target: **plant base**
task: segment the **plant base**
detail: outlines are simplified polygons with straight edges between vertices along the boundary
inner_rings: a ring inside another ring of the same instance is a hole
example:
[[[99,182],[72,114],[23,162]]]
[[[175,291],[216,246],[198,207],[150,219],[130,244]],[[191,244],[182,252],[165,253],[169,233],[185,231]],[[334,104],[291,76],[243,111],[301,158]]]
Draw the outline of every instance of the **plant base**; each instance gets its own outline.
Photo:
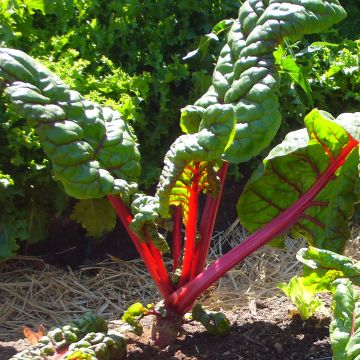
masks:
[[[167,316],[157,316],[155,321],[152,327],[151,336],[154,345],[161,349],[165,348],[165,347],[174,343],[182,326],[183,322],[181,317],[171,311],[167,311]]]

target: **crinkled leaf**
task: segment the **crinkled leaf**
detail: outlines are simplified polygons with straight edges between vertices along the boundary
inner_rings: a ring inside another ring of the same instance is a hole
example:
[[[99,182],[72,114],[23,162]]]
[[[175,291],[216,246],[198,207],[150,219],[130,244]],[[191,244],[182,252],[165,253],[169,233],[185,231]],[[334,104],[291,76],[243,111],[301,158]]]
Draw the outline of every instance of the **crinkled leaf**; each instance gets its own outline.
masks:
[[[305,320],[314,315],[323,305],[322,301],[316,296],[312,288],[305,285],[302,277],[295,276],[290,280],[288,284],[284,283],[278,284],[278,286],[293,302],[296,306],[302,319]]]
[[[196,304],[192,310],[192,316],[193,320],[199,321],[206,329],[210,334],[218,336],[222,336],[228,334],[230,331],[230,322],[223,313],[219,312],[207,311],[202,308],[201,304]]]
[[[168,217],[170,201],[173,189],[177,182],[187,177],[185,170],[188,165],[191,169],[191,163],[196,162],[210,162],[218,159],[226,148],[230,144],[234,134],[234,118],[233,107],[226,105],[213,105],[206,109],[199,127],[199,133],[180,136],[171,147],[165,157],[163,170],[158,187],[157,194],[160,206],[159,210],[162,217]]]
[[[191,188],[195,184],[199,191],[201,190],[206,193],[208,192],[214,195],[218,192],[220,184],[216,172],[212,163],[206,162],[202,162],[198,164],[191,163],[187,165],[177,181],[170,194],[169,205],[180,206],[182,210],[182,218],[185,225],[186,225],[188,220],[189,200]]]
[[[231,147],[227,150],[224,156],[225,160],[236,163],[248,160],[270,144],[280,125],[281,116],[278,110],[277,85],[277,72],[274,64],[273,51],[285,38],[300,39],[303,35],[322,31],[345,17],[345,12],[337,1],[329,1],[315,0],[310,2],[298,0],[276,1],[269,2],[259,1],[247,1],[241,6],[238,20],[234,24],[228,37],[228,42],[221,54],[214,75],[213,86],[218,95],[218,99],[224,99],[224,102],[233,104],[236,116],[236,131],[234,140]],[[195,105],[199,105],[204,101],[200,99]]]
[[[266,1],[246,1],[241,5],[238,18],[234,21],[227,38],[227,42],[221,51],[213,76],[212,84],[206,93],[192,106],[185,107],[182,111],[181,124],[182,128],[188,135],[181,136],[174,142],[166,156],[157,194],[160,200],[160,213],[163,218],[168,216],[169,194],[187,165],[193,161],[211,161],[223,159],[230,162],[237,163],[248,160],[270,144],[280,125],[281,117],[278,110],[277,85],[277,74],[274,64],[273,53],[276,47],[286,37],[298,39],[307,34],[322,31],[345,17],[345,11],[336,0],[327,1],[319,0],[307,1],[297,0],[264,2]]]
[[[137,234],[140,240],[144,242],[150,239],[157,249],[163,253],[169,253],[170,250],[166,241],[164,237],[158,232],[157,223],[159,216],[159,203],[157,197],[148,196],[141,194],[135,194],[133,200],[131,207],[133,216],[133,219],[131,223],[131,227],[133,231]]]
[[[0,52],[0,76],[3,80],[6,87],[5,91],[15,110],[33,126],[47,155],[52,162],[54,174],[63,184],[68,194],[80,199],[93,198],[100,198],[106,195],[120,193],[125,199],[130,194],[136,191],[137,186],[135,182],[140,171],[139,158],[136,141],[128,125],[121,117],[119,113],[111,109],[83,99],[79,93],[71,90],[56,76],[23,52],[17,50],[2,48]]]
[[[136,303],[132,305],[123,313],[122,320],[128,324],[132,327],[132,331],[137,335],[141,337],[143,330],[142,326],[139,320],[141,318],[148,312],[148,311],[149,310],[140,303]]]
[[[78,350],[66,356],[65,360],[92,360],[95,358],[90,354],[86,353],[80,350]]]
[[[72,220],[74,220],[82,225],[87,231],[87,236],[95,238],[99,238],[105,234],[113,230],[116,224],[116,214],[113,208],[109,202],[104,198],[100,199],[87,199],[78,201],[75,206],[70,216]]]
[[[339,279],[334,282],[333,297],[334,320],[330,323],[330,337],[333,356],[333,360],[358,360],[360,357],[360,309],[359,294],[353,287],[351,283],[348,279]]]
[[[348,257],[332,252],[332,251],[310,247],[309,249],[303,248],[298,251],[297,255],[297,259],[305,265],[304,274],[308,279],[306,284],[315,283],[321,280],[321,285],[319,286],[319,290],[331,290],[331,283],[338,278],[348,278],[356,285],[360,285],[360,263]]]
[[[293,132],[287,135],[283,143],[273,149],[263,163],[255,172],[247,184],[238,204],[238,211],[241,222],[251,233],[269,222],[274,218],[299,200],[303,201],[305,195],[318,188],[321,190],[316,197],[304,204],[298,221],[294,224],[289,224],[294,235],[302,235],[314,246],[340,252],[350,235],[348,220],[353,211],[353,204],[360,199],[360,188],[358,168],[359,158],[358,146],[360,119],[359,113],[342,115],[336,120],[329,118],[327,114],[314,110],[305,119],[306,129]]]

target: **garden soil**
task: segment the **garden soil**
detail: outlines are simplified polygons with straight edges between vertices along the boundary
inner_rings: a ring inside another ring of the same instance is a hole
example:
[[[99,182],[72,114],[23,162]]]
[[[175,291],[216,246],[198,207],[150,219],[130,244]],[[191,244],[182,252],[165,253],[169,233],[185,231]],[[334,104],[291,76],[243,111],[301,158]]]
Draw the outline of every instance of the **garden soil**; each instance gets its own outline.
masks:
[[[303,360],[332,360],[329,335],[330,312],[303,322],[291,303],[275,286],[280,282],[286,282],[293,276],[300,273],[301,267],[296,260],[295,254],[304,243],[288,239],[286,249],[277,249],[266,247],[260,249],[230,271],[216,284],[208,290],[200,300],[204,307],[212,310],[225,312],[232,325],[230,333],[222,338],[209,335],[199,323],[184,324],[184,331],[173,345],[161,351],[154,349],[149,339],[152,320],[150,316],[143,318],[144,334],[141,338],[129,333],[128,340],[128,359],[189,360],[199,359],[252,360]],[[0,264],[0,360],[6,360],[29,345],[23,338],[21,329],[24,324],[35,329],[42,323],[47,329],[68,323],[70,319],[90,310],[110,320],[110,327],[117,329],[120,325],[120,319],[123,311],[134,302],[140,301],[145,304],[160,298],[141,260],[123,261],[111,255],[108,260],[97,264],[89,264],[78,269],[60,268],[50,265],[38,258],[20,258]],[[234,246],[246,237],[245,231],[234,223],[229,229],[214,236],[209,258],[211,262],[220,256],[223,248]],[[349,244],[348,254],[360,254],[359,227],[353,230],[353,237]],[[330,309],[330,298],[324,297],[328,309]]]
[[[215,337],[206,333],[201,325],[196,322],[184,325],[184,331],[175,343],[160,351],[153,347],[149,339],[152,318],[148,317],[143,319],[144,333],[142,338],[131,334],[128,339],[128,351],[127,360],[169,360],[173,359],[184,360],[206,359],[221,360],[311,360],[331,360],[331,350],[328,335],[329,317],[313,318],[303,322],[293,310],[292,305],[286,298],[280,296],[253,303],[252,309],[228,311],[225,312],[232,324],[230,333],[222,337]],[[0,360],[8,359],[18,351],[27,346],[26,341],[22,340],[0,343]],[[117,321],[112,321],[109,327],[116,329],[119,325]]]

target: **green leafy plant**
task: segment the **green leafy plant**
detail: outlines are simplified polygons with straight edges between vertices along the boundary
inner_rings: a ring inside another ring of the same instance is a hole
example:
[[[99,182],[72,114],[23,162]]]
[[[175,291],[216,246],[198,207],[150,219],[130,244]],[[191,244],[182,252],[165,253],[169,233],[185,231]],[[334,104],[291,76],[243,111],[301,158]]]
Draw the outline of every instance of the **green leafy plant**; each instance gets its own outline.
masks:
[[[50,358],[54,360],[78,360],[82,359],[87,360],[118,360],[126,358],[126,340],[122,334],[108,330],[106,321],[102,318],[91,313],[86,313],[81,317],[72,321],[66,325],[52,329],[38,340],[38,343],[19,353],[10,359],[14,360],[19,359],[24,360],[45,359]]]
[[[295,276],[290,280],[288,284],[284,283],[277,285],[292,301],[296,306],[302,319],[305,320],[315,315],[316,312],[320,310],[323,304],[319,298],[315,296],[313,290],[304,285],[304,278]]]
[[[162,0],[155,3],[138,0],[122,3],[115,1],[89,0],[45,0],[1,1],[0,10],[0,46],[17,48],[27,52],[58,75],[64,82],[84,95],[86,99],[110,106],[120,112],[129,125],[134,127],[139,138],[142,155],[142,176],[137,180],[142,188],[154,187],[160,171],[161,161],[168,146],[178,134],[178,109],[203,92],[210,82],[215,49],[220,44],[210,44],[211,51],[202,61],[194,59],[187,63],[181,60],[188,48],[195,44],[199,36],[211,30],[212,25],[221,19],[234,13],[238,6],[238,1],[199,0],[195,9],[188,0]],[[19,249],[26,252],[29,245],[51,238],[53,226],[67,221],[75,202],[53,181],[50,166],[33,129],[17,114],[7,110],[8,105],[6,99],[0,99],[0,171],[11,178],[12,184],[4,191],[0,190],[0,202],[6,205],[6,213],[0,215],[0,227],[7,230],[2,233],[0,261],[13,257]],[[99,228],[95,232],[102,233],[103,229]]]
[[[333,282],[334,314],[334,319],[330,325],[330,336],[334,358],[334,360],[356,360],[359,355],[359,305],[359,292],[355,290],[351,283],[348,279],[341,279]]]
[[[182,324],[184,314],[192,308],[199,295],[247,256],[270,241],[278,246],[282,244],[282,235],[286,232],[304,236],[311,244],[341,252],[348,237],[347,218],[352,214],[354,202],[359,201],[359,165],[360,113],[348,113],[335,118],[328,113],[315,109],[305,117],[305,128],[289,133],[281,144],[272,150],[250,179],[238,203],[238,211],[241,223],[254,233],[248,238],[205,269],[207,254],[229,163],[242,163],[256,156],[270,144],[281,124],[281,115],[278,109],[278,75],[273,52],[287,37],[296,40],[304,35],[324,30],[345,17],[345,12],[337,0],[291,1],[258,1],[244,1],[231,28],[216,65],[211,85],[206,93],[193,104],[182,109],[180,124],[184,134],[178,137],[167,152],[155,196],[144,195],[138,188],[138,178],[140,174],[140,156],[137,146],[137,140],[130,126],[117,111],[83,98],[78,92],[71,90],[59,78],[21,51],[9,49],[0,49],[0,72],[7,97],[12,105],[12,109],[26,119],[35,128],[42,146],[53,167],[53,173],[62,183],[67,193],[79,199],[100,198],[107,196],[129,234],[164,300],[151,312],[157,317],[152,334],[156,345],[163,347],[174,341]],[[213,332],[221,333],[225,321],[205,315],[200,311],[199,315]],[[171,228],[173,232],[172,256],[173,264],[171,271],[166,268],[163,256],[170,251],[165,234]],[[130,311],[130,320],[143,315],[144,306]],[[199,198],[203,193],[206,198],[200,217]]]
[[[304,319],[314,315],[319,308],[324,306],[320,300],[316,298],[316,294],[324,292],[332,293],[334,318],[330,325],[330,337],[334,360],[355,360],[359,354],[358,345],[360,340],[358,335],[359,323],[359,293],[355,286],[359,286],[360,267],[360,263],[355,261],[350,258],[328,250],[311,247],[308,249],[304,248],[299,250],[297,254],[298,260],[304,264],[304,272],[302,277],[296,277],[290,280],[289,285],[281,284],[281,288],[294,302],[298,308],[301,315]],[[306,294],[305,298],[297,294]]]

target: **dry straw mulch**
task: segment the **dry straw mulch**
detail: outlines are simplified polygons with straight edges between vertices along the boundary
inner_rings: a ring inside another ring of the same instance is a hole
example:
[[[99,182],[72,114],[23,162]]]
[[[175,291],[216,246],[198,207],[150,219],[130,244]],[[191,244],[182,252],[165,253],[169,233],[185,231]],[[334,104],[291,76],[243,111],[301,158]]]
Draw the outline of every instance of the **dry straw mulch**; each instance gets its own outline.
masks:
[[[147,303],[159,300],[159,295],[140,259],[128,262],[112,258],[94,266],[84,266],[77,270],[61,269],[45,264],[42,260],[35,258],[22,257],[3,263],[0,268],[0,341],[15,340],[21,336],[21,329],[23,325],[35,327],[43,323],[47,328],[64,323],[78,315],[90,310],[109,319],[119,319],[124,309],[138,301]],[[302,268],[295,258],[296,251],[304,244],[299,241],[288,240],[286,249],[281,250],[268,247],[260,249],[232,270],[205,294],[202,300],[204,304],[213,309],[252,308],[255,299],[272,297],[281,293],[275,286],[280,282],[286,282]],[[235,222],[228,230],[215,236],[210,254],[210,262],[220,256],[224,248],[234,246],[246,237],[245,231]],[[353,246],[359,246],[356,241]]]

